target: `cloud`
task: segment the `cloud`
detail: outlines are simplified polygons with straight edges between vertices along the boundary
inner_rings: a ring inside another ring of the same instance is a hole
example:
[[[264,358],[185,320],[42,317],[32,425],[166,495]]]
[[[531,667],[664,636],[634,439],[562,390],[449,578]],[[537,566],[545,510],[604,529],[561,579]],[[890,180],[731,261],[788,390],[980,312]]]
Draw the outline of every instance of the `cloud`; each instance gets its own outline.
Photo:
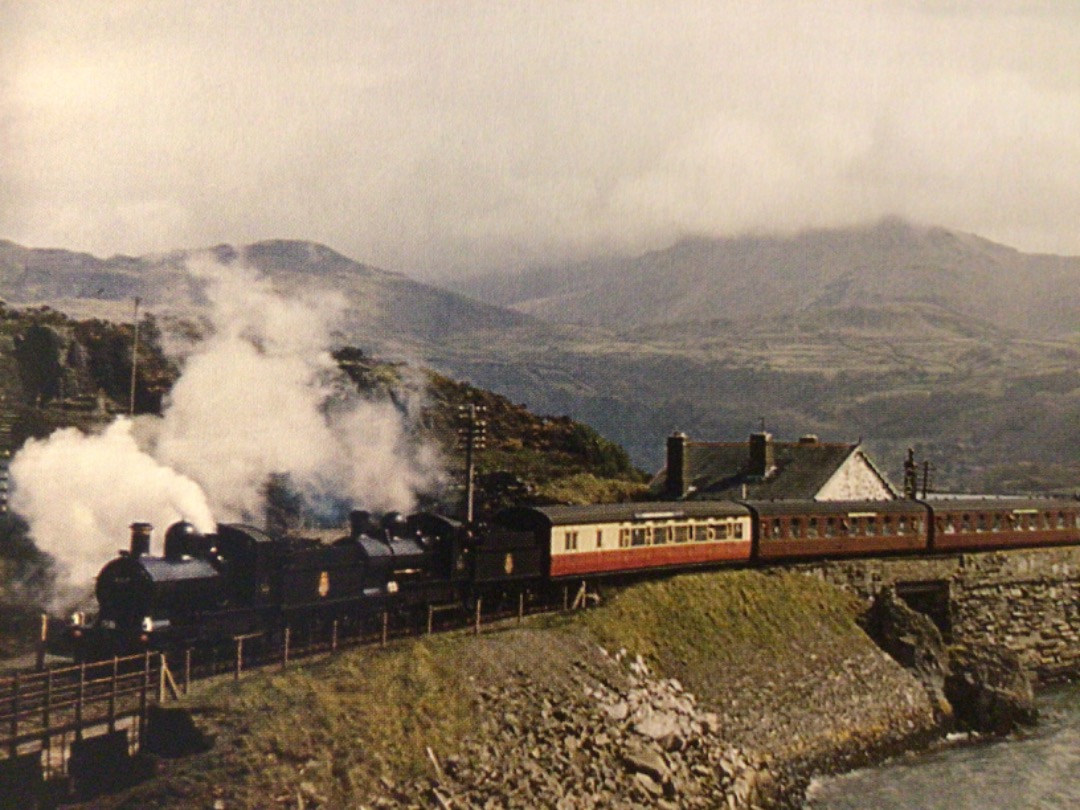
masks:
[[[848,223],[893,214],[977,232],[1032,250],[1080,252],[1074,224],[1080,189],[1066,181],[1075,162],[1075,119],[1080,100],[1073,57],[1080,48],[1080,9],[1061,3],[892,2],[871,4],[849,0],[804,4],[768,0],[760,3],[653,2],[386,4],[56,2],[0,5],[0,131],[5,149],[0,159],[0,233],[23,243],[131,253],[278,237],[314,238],[366,262],[426,275],[609,251],[659,247],[686,232],[725,234]]]

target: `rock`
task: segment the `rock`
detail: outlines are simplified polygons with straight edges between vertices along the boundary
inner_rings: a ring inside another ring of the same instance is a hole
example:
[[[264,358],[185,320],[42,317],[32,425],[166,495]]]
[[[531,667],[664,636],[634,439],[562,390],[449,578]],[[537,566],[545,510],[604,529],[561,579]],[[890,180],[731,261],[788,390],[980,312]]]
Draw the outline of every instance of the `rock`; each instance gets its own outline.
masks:
[[[639,735],[655,740],[663,740],[681,737],[679,720],[674,714],[662,713],[656,713],[642,719],[634,724],[633,728]]]
[[[647,774],[657,782],[662,784],[670,779],[670,770],[661,753],[652,748],[644,747],[632,747],[623,751],[622,758],[627,768],[633,772]]]
[[[1015,730],[1018,726],[1035,724],[1038,715],[1032,682],[1016,656],[1004,650],[955,648],[951,652],[952,673],[945,684],[946,695],[952,704],[958,721],[967,729],[984,733],[1005,734]]]
[[[949,653],[939,630],[929,618],[909,607],[891,590],[883,590],[878,594],[863,621],[866,631],[883,650],[904,667],[912,671],[926,690],[938,722],[948,722],[951,718],[952,708],[945,694],[945,683],[949,673]]]

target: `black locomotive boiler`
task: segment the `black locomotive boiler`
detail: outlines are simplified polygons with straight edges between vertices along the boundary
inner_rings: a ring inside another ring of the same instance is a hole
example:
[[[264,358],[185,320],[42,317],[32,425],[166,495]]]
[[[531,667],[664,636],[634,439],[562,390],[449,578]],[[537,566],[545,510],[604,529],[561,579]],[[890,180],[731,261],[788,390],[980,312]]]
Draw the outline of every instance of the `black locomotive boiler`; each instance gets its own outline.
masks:
[[[186,521],[174,524],[166,530],[162,555],[150,554],[151,525],[142,522],[131,525],[131,545],[103,567],[96,582],[97,616],[74,615],[53,650],[81,658],[95,658],[150,648],[163,649],[198,646],[252,633],[271,634],[287,627],[299,628],[335,621],[363,621],[386,611],[401,613],[435,604],[458,604],[522,581],[537,581],[541,575],[541,558],[532,535],[502,532],[478,534],[453,519],[431,513],[374,515],[354,510],[348,531],[319,531],[279,536],[244,524],[220,524],[214,533],[202,534]]]

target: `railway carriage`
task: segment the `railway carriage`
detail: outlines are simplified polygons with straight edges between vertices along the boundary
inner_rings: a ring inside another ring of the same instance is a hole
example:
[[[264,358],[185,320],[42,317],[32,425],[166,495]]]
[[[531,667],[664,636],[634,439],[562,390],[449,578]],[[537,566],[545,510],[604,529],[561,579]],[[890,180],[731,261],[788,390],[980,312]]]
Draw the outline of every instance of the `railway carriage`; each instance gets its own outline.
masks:
[[[935,499],[928,502],[932,513],[932,530],[930,548],[936,551],[954,551],[995,549],[1080,543],[1080,501],[1060,499],[1023,499],[957,498],[953,499]]]
[[[911,500],[875,501],[792,501],[745,502],[754,516],[754,559],[764,561],[809,558],[920,552],[926,550],[928,543],[928,510],[925,505]]]
[[[751,511],[739,504],[724,501],[702,502],[658,502],[576,506],[553,506],[511,509],[499,514],[498,523],[506,528],[532,532],[547,558],[547,574],[550,579],[589,577],[661,569],[670,569],[749,561],[751,549]]]

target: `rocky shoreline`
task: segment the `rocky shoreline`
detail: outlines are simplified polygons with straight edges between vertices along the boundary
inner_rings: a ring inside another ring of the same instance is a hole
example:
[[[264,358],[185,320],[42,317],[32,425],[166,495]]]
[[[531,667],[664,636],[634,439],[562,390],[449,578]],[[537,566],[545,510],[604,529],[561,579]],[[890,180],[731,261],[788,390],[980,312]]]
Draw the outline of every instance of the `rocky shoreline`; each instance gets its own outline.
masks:
[[[443,757],[431,751],[432,775],[406,783],[384,782],[385,794],[371,798],[369,807],[557,808],[563,810],[602,808],[726,808],[730,810],[802,807],[804,790],[813,776],[866,764],[928,742],[937,734],[932,712],[919,687],[898,671],[883,681],[892,688],[879,700],[871,697],[890,665],[883,659],[850,663],[843,672],[817,672],[832,688],[822,690],[822,703],[796,710],[777,702],[768,708],[734,696],[727,707],[708,706],[676,679],[658,676],[643,659],[620,650],[612,654],[578,639],[523,631],[476,642],[485,649],[469,669],[476,696],[478,731],[460,750]],[[519,662],[505,673],[505,666],[481,663],[508,659]],[[547,660],[535,668],[537,653]],[[862,693],[853,701],[837,699]],[[781,748],[770,741],[787,740]]]

